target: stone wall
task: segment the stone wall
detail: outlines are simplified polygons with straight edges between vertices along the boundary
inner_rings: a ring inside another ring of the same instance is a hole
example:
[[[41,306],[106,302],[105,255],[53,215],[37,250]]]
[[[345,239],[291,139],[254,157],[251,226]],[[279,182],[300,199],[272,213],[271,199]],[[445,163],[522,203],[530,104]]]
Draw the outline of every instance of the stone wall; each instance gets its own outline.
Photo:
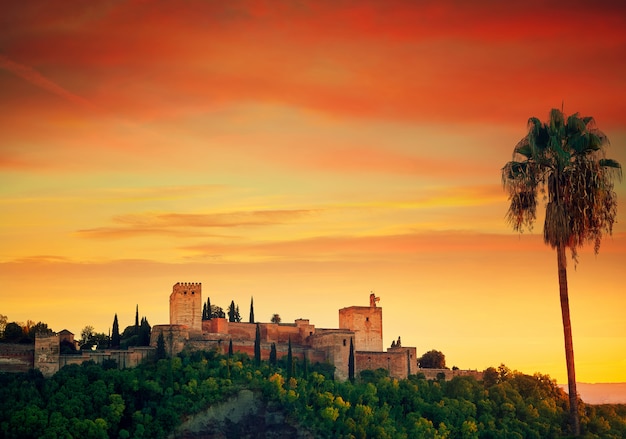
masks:
[[[478,381],[483,381],[483,371],[473,370],[464,370],[456,369],[458,370],[443,369],[418,368],[415,374],[424,374],[425,378],[430,380],[434,380],[439,378],[439,376],[443,376],[445,380],[450,380],[457,376],[470,376],[474,377]]]
[[[292,344],[306,344],[307,338],[315,333],[315,326],[310,324],[308,319],[298,319],[293,324],[273,323],[258,323],[262,341],[278,343],[287,343],[291,338]],[[257,323],[231,322],[224,318],[215,318],[201,322],[203,333],[216,334],[227,334],[234,340],[254,340],[256,337],[256,329]]]
[[[179,325],[154,325],[151,330],[151,335],[150,346],[156,347],[159,335],[163,332],[166,353],[170,356],[174,356],[183,350],[190,337],[190,334],[187,326]]]
[[[354,337],[354,333],[348,330],[339,330],[318,330],[315,335],[311,337],[311,345],[314,349],[325,352],[327,361],[335,366],[335,378],[339,380],[348,380],[348,364],[350,349],[350,339]]]
[[[0,343],[0,372],[26,372],[34,367],[34,344],[24,344]]]
[[[386,352],[368,352],[360,351],[355,353],[355,374],[357,375],[364,370],[375,370],[381,368],[387,370],[390,376],[399,379],[407,378],[411,373],[416,373],[417,369],[416,348],[409,347],[407,348],[396,348],[390,349]]]
[[[382,308],[373,306],[367,307],[354,306],[345,308],[339,310],[339,329],[347,329],[355,333],[354,340],[354,345],[355,351],[363,351],[382,352],[383,348],[382,317]]]
[[[109,350],[83,351],[79,354],[60,355],[59,360],[59,368],[73,364],[79,365],[86,361],[92,361],[97,364],[101,364],[107,360],[112,360],[116,361],[118,369],[122,369],[136,367],[142,362],[153,355],[155,350],[153,347],[132,347],[127,350]]]

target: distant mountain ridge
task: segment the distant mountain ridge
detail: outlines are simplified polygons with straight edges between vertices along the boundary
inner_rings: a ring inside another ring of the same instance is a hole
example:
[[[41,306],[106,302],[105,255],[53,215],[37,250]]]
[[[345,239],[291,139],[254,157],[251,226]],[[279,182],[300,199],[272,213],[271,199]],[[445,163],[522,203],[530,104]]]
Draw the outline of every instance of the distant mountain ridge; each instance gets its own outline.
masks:
[[[579,382],[577,385],[577,391],[584,402],[590,404],[626,404],[626,382],[618,383],[583,383]],[[559,384],[567,393],[567,384]]]

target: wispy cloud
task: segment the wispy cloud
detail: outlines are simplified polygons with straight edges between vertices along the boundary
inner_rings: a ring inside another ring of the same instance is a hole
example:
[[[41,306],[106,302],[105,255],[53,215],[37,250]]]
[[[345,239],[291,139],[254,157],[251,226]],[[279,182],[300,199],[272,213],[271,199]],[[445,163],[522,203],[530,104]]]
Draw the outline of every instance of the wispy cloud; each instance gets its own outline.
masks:
[[[356,261],[365,260],[369,261],[403,259],[427,255],[433,256],[457,253],[510,252],[512,241],[520,241],[514,251],[515,253],[535,251],[542,246],[541,238],[535,235],[521,240],[510,235],[476,233],[467,231],[444,231],[440,232],[426,232],[379,236],[321,236],[303,239],[265,242],[210,243],[181,247],[198,258],[220,255],[226,260],[230,259],[235,260],[247,258],[265,260],[306,260],[315,261],[342,260]]]
[[[46,77],[36,70],[28,66],[16,62],[3,55],[0,55],[0,68],[4,69],[10,72],[36,86],[44,90],[54,94],[84,109],[94,110],[96,107],[90,102],[82,97],[75,94]]]
[[[63,256],[53,255],[34,255],[30,256],[13,260],[11,263],[20,264],[34,264],[65,263],[72,263],[71,259]]]
[[[286,223],[295,221],[316,212],[312,210],[261,210],[259,211],[240,211],[209,214],[154,213],[122,215],[114,217],[113,222],[120,224],[119,226],[84,229],[77,232],[80,236],[92,238],[126,238],[147,235],[198,236],[208,236],[199,230],[207,228],[232,228],[248,226],[266,226]]]

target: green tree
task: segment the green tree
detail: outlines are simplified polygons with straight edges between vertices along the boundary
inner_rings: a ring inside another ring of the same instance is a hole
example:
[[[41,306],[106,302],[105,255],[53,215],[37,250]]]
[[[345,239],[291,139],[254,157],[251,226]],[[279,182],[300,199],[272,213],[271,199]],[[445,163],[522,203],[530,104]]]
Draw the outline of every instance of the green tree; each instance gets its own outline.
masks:
[[[163,332],[161,331],[157,339],[157,343],[155,356],[157,361],[161,359],[165,359],[166,357],[165,342]]]
[[[272,366],[276,366],[277,362],[277,355],[276,344],[272,342],[271,346],[269,358],[269,361]]]
[[[432,350],[423,354],[421,358],[418,359],[418,364],[420,368],[427,368],[442,369],[446,368],[445,361],[445,355],[441,352],[436,350]]]
[[[351,382],[354,382],[355,376],[355,367],[354,348],[353,339],[351,336],[350,341],[350,345],[348,363],[348,377]]]
[[[281,319],[282,320],[279,314],[273,314],[272,319],[271,317],[271,322],[276,324],[281,323]]]
[[[5,315],[0,314],[0,338],[3,338],[6,325],[7,325],[8,317]]]
[[[111,347],[114,348],[119,348],[121,339],[120,338],[119,327],[118,318],[117,314],[115,314],[113,323],[112,327],[111,342]]]
[[[140,326],[138,308],[138,304],[136,305],[135,322],[134,326],[135,330],[135,334],[138,335]]]
[[[225,318],[226,314],[225,313],[221,307],[215,305],[211,305],[211,310],[210,317],[213,318]]]
[[[228,357],[230,358],[232,357],[234,352],[233,351],[233,346],[232,339],[230,339],[229,342],[228,353]]]
[[[21,340],[24,335],[22,327],[18,323],[14,322],[9,322],[6,326],[4,330],[4,339],[8,342],[17,342]]]
[[[498,383],[499,381],[499,375],[497,370],[493,367],[488,367],[490,368],[485,369],[483,373],[483,381],[485,388],[488,388]]]
[[[208,320],[207,311],[207,305],[205,302],[203,305],[202,315],[202,319],[203,321]]]
[[[621,177],[621,166],[617,161],[605,158],[605,148],[609,143],[606,135],[597,128],[592,117],[580,117],[577,112],[566,119],[562,111],[552,108],[548,121],[544,123],[534,116],[528,120],[528,133],[514,148],[513,159],[502,168],[502,179],[505,187],[508,191],[510,204],[507,214],[507,220],[516,231],[522,232],[525,227],[531,229],[536,218],[537,197],[544,197],[547,201],[543,232],[545,243],[556,249],[560,299],[564,334],[570,405],[571,424],[574,435],[579,436],[580,430],[575,376],[574,355],[569,305],[566,264],[566,248],[570,249],[573,260],[577,263],[577,251],[584,243],[593,243],[594,251],[598,253],[603,233],[611,234],[617,211],[617,198],[614,191],[613,179]]]
[[[139,328],[139,332],[138,337],[139,335],[138,346],[150,346],[151,327],[148,322],[146,317],[142,317],[141,322]]]
[[[206,309],[206,317],[202,319],[205,320],[210,320],[212,317],[211,313],[212,309],[210,299],[210,297],[207,297],[207,301],[205,305]]]
[[[249,318],[249,323],[255,323],[254,312],[253,297],[251,297],[250,311]]]
[[[92,339],[94,334],[94,326],[88,325],[82,329],[81,334],[81,338],[79,341],[79,345],[81,350],[86,350],[90,349],[95,345]]]
[[[254,346],[254,356],[256,366],[260,365],[261,359],[261,342],[260,327],[258,323],[256,325],[255,341]]]
[[[97,349],[104,349],[110,346],[110,338],[107,334],[103,333],[98,333],[94,332],[91,337],[90,340],[91,346],[96,348]]]
[[[235,322],[236,320],[236,309],[235,304],[233,299],[228,309],[229,322]]]
[[[29,332],[28,337],[32,340],[34,341],[36,335],[47,335],[54,334],[53,330],[49,328],[47,324],[42,322],[39,322],[29,328]]]
[[[288,374],[288,378],[291,378],[295,376],[295,366],[293,357],[292,348],[291,337],[289,337],[288,342],[288,349],[287,362]]]

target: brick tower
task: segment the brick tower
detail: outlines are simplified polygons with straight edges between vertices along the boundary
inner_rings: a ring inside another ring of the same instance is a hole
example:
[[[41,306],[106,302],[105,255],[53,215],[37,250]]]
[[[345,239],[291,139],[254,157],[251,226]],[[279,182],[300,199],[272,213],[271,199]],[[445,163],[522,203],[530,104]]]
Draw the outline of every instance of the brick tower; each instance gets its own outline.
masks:
[[[372,294],[370,297],[370,307],[356,306],[345,308],[339,310],[339,325],[340,329],[347,329],[355,333],[354,346],[355,351],[359,351],[382,352],[383,348],[382,335],[382,308],[375,306],[379,299]]]
[[[182,325],[187,326],[189,330],[202,331],[202,304],[201,283],[195,283],[181,282],[174,284],[172,293],[170,296],[170,325]]]

